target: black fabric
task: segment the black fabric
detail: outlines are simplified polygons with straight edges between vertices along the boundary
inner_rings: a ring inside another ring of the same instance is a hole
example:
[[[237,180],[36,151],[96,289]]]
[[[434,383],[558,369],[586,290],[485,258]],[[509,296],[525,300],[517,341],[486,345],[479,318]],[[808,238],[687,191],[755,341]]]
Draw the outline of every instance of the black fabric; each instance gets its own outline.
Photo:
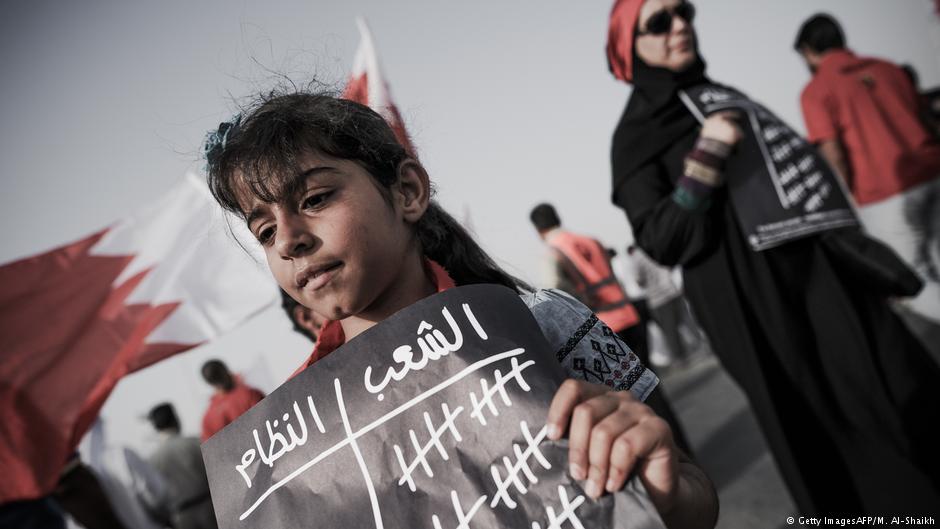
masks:
[[[857,229],[844,229],[824,234],[821,238],[822,243],[836,263],[859,284],[867,284],[870,290],[886,296],[899,296],[908,297],[917,295],[924,288],[924,282],[890,247],[883,243],[867,236]]]
[[[40,499],[11,502],[0,505],[0,528],[19,529],[66,529],[66,523],[60,511],[53,501],[48,498],[40,498]]]
[[[689,132],[698,128],[699,124],[677,97],[679,89],[706,82],[704,61],[699,59],[686,71],[677,73],[661,68],[649,67],[638,58],[634,51],[634,88],[626,108],[617,126],[613,141],[614,189],[616,189],[638,169],[659,155],[669,145]]]
[[[687,211],[671,200],[676,181],[682,176],[684,158],[693,147],[698,132],[693,128],[675,140],[664,141],[658,154],[629,172],[614,189],[614,202],[627,213],[638,245],[661,265],[683,265],[685,294],[725,368],[746,394],[801,514],[883,515],[889,511],[934,514],[940,509],[940,460],[929,429],[940,416],[940,369],[883,300],[834,261],[817,235],[760,252],[753,252],[744,238],[724,188],[715,189],[710,209],[697,212]],[[613,157],[615,175],[624,174],[623,155]],[[633,146],[615,140],[615,147],[629,151]]]

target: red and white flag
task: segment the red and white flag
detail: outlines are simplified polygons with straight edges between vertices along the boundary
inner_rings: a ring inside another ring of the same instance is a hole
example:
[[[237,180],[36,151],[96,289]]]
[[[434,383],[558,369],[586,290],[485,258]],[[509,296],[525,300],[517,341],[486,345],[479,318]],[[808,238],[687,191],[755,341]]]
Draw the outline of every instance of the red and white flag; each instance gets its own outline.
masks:
[[[200,177],[190,174],[159,201],[111,227],[58,249],[0,266],[0,466],[5,474],[0,482],[0,503],[43,496],[53,490],[63,465],[94,420],[112,389],[124,375],[203,343],[237,325],[277,300],[277,288],[243,223],[222,212]]]
[[[354,59],[353,68],[346,86],[341,97],[353,101],[366,105],[384,117],[393,129],[399,141],[413,157],[417,154],[410,140],[401,117],[392,99],[388,85],[382,72],[370,30],[364,19],[360,17],[357,22],[361,36],[360,44]]]

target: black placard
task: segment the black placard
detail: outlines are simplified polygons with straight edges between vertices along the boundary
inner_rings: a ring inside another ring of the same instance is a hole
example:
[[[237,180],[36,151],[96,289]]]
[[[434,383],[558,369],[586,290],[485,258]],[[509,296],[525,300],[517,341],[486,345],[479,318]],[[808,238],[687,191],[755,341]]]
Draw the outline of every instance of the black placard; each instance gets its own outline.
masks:
[[[633,479],[624,491],[593,502],[568,475],[566,443],[547,441],[544,426],[548,405],[564,376],[529,310],[514,292],[500,286],[476,285],[452,289],[420,301],[360,335],[285,384],[202,446],[214,505],[221,529],[321,527],[362,528],[443,528],[509,527],[541,529],[568,527],[663,527],[639,480]]]
[[[680,91],[680,99],[701,122],[707,116],[718,111],[733,110],[741,114],[740,122],[744,136],[726,165],[727,184],[733,207],[749,244],[754,251],[765,250],[789,241],[831,229],[859,225],[843,187],[830,168],[811,145],[771,112],[742,93],[725,86],[706,84]]]

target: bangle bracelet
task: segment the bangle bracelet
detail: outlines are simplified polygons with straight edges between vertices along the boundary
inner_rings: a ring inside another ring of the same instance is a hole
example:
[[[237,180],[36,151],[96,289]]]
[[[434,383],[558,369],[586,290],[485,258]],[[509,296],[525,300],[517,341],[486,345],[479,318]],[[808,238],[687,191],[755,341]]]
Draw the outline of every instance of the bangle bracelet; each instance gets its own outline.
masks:
[[[732,147],[730,144],[717,140],[709,138],[700,137],[696,143],[695,148],[696,149],[702,150],[714,156],[722,158],[722,159],[727,158],[731,151]]]
[[[694,159],[688,158],[685,160],[684,175],[712,187],[719,185],[720,181],[720,172],[716,169],[712,167]]]

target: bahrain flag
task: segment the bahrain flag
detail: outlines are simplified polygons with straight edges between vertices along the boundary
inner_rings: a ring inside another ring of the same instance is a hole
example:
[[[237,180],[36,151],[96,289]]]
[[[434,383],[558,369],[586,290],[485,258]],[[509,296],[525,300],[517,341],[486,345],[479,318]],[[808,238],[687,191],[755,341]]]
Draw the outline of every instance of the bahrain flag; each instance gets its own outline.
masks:
[[[104,230],[54,250],[0,266],[0,466],[5,472],[0,484],[0,503],[43,496],[52,491],[64,464],[94,420],[109,394],[122,376],[203,343],[232,328],[276,301],[277,291],[259,248],[241,221],[221,211],[201,178],[190,173],[160,200]]]
[[[368,106],[384,117],[394,131],[399,141],[411,156],[416,156],[416,152],[405,129],[403,121],[392,99],[390,91],[381,69],[370,30],[365,20],[360,17],[357,22],[361,36],[360,44],[354,59],[353,68],[346,86],[341,97]]]

